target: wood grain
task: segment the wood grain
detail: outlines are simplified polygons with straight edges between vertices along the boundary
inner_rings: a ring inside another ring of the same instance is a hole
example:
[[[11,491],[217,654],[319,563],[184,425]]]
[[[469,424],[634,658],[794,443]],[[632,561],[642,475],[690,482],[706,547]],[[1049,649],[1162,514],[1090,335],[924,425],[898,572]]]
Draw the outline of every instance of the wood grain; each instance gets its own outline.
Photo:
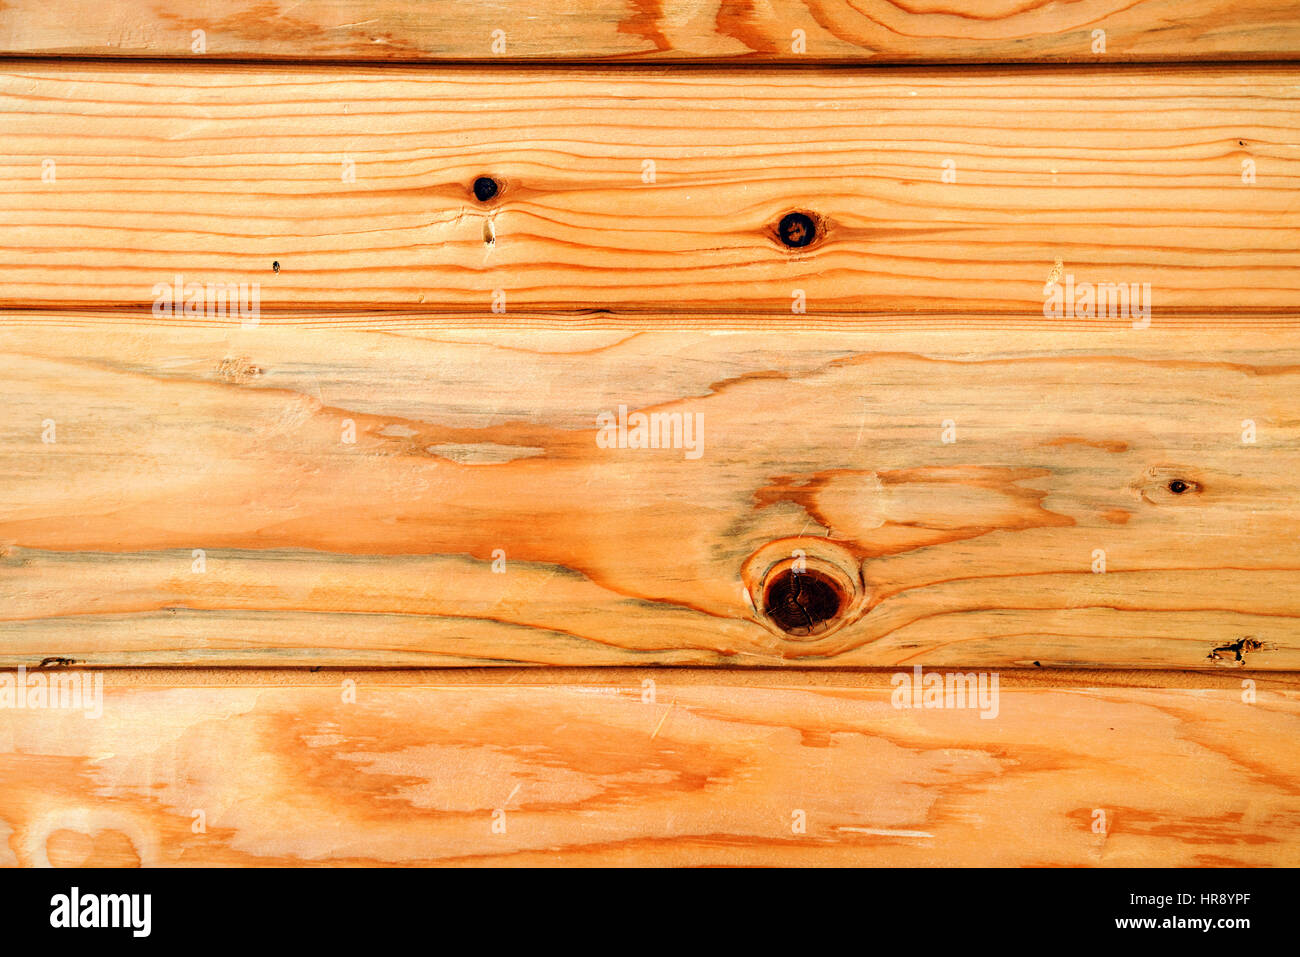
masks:
[[[1067,3],[1023,3],[958,0],[918,5],[889,0],[771,0],[761,3],[694,0],[668,5],[621,0],[533,0],[526,4],[495,0],[312,0],[117,0],[109,7],[80,0],[51,4],[28,0],[8,0],[0,10],[0,53],[44,55],[300,59],[321,58],[396,61],[550,59],[799,62],[876,62],[1091,61],[1294,58],[1300,50],[1300,17],[1294,4],[1280,0],[1080,0]],[[204,30],[203,53],[197,55],[193,30]],[[1105,47],[1097,48],[1096,30],[1105,30]],[[795,30],[803,31],[799,50]]]
[[[12,865],[693,865],[1294,866],[1300,861],[1300,696],[1261,684],[1254,703],[1243,703],[1241,691],[1141,689],[999,690],[997,716],[986,720],[975,709],[898,709],[884,680],[871,687],[733,687],[725,681],[676,685],[662,673],[642,672],[656,683],[389,685],[384,675],[354,674],[355,703],[345,703],[343,675],[297,686],[116,686],[110,673],[98,720],[74,710],[0,709],[0,862]]]
[[[1300,665],[1300,499],[1294,479],[1300,468],[1300,340],[1296,323],[1203,318],[1136,331],[1124,322],[979,326],[979,319],[897,319],[854,330],[665,330],[663,321],[585,329],[474,329],[465,322],[417,316],[274,318],[251,330],[219,322],[177,327],[144,315],[6,314],[0,334],[0,662],[33,665],[50,656],[98,665],[277,665],[664,664],[1297,669]],[[797,638],[777,628],[762,601],[765,570],[797,551],[843,570],[859,593],[824,634]],[[700,448],[601,448],[597,417],[620,407],[701,418]]]
[[[320,307],[410,308],[491,316],[494,304],[508,312],[659,311],[770,315],[948,311],[1042,316],[1047,280],[1146,284],[1155,321],[1184,311],[1295,312],[1300,306],[1300,234],[1295,213],[1300,174],[1300,68],[1292,66],[1074,69],[649,71],[536,68],[525,85],[512,69],[173,68],[33,65],[1,76],[0,305],[151,307],[168,282],[256,283],[264,312]],[[823,224],[813,245],[790,250],[776,238],[782,216],[801,209]],[[487,174],[503,186],[489,204],[474,199],[470,184]]]

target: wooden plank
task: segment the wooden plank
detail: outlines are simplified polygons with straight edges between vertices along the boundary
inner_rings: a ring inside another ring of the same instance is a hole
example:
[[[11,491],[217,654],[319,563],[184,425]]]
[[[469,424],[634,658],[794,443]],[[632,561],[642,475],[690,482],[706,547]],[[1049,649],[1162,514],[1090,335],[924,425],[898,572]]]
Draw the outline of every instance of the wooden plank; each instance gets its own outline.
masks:
[[[1066,69],[749,71],[539,70],[523,85],[510,69],[147,68],[106,65],[36,66],[1,76],[0,305],[155,305],[171,283],[244,283],[265,312],[327,305],[471,312],[678,311],[761,314],[952,311],[1042,316],[1049,278],[1061,289],[1100,283],[1124,283],[1157,318],[1185,311],[1294,311],[1300,307],[1300,236],[1295,213],[1300,174],[1300,67]],[[812,245],[790,248],[777,235],[784,216],[801,212],[816,220]],[[495,178],[501,191],[481,203],[471,189],[482,177]]]
[[[0,708],[0,862],[12,865],[409,865],[442,864],[1295,866],[1300,860],[1300,694],[1261,682],[1249,704],[1240,689],[1194,690],[1101,687],[1068,691],[999,687],[996,710],[897,707],[885,679],[835,686],[735,686],[716,673],[702,682],[674,684],[673,675],[644,671],[629,680],[599,684],[391,684],[383,674],[307,675],[287,685],[180,683],[139,687],[108,674],[98,719],[74,709]]]
[[[882,319],[880,328],[668,330],[661,319],[587,329],[483,328],[420,316],[276,318],[251,329],[213,322],[177,327],[145,315],[5,314],[0,336],[0,662],[32,665],[52,656],[100,665],[215,664],[269,665],[666,664],[1300,669],[1300,501],[1294,478],[1300,470],[1300,337],[1296,322],[1206,317],[1135,330],[1126,322],[996,324],[971,317]],[[621,409],[671,416],[694,432],[668,433],[663,448],[638,448],[601,424]],[[836,605],[816,621],[793,620],[816,594]],[[788,600],[801,550],[810,593]]]
[[[663,6],[624,0],[534,0],[527,4],[491,0],[314,0],[310,3],[273,0],[118,0],[108,9],[84,0],[65,0],[58,4],[9,0],[0,11],[0,52],[7,54],[233,58],[327,58],[395,61],[537,59],[802,62],[809,61],[849,62],[1090,60],[1095,61],[1239,58],[1294,58],[1300,50],[1300,17],[1294,4],[1277,0],[1095,0],[1031,5],[968,0],[912,7],[890,0],[768,0],[760,5],[694,1]]]

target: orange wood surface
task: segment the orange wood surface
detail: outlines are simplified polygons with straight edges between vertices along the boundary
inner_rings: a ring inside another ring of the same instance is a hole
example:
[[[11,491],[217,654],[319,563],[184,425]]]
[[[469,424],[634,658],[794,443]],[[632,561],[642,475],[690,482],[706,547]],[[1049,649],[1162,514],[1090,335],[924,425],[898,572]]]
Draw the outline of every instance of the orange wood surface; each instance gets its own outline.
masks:
[[[1251,704],[1240,688],[1186,689],[1103,687],[1001,689],[995,719],[974,710],[896,708],[886,678],[811,687],[786,682],[737,687],[720,675],[678,684],[670,673],[639,671],[598,682],[516,676],[517,683],[394,683],[383,674],[311,675],[277,686],[250,681],[204,686],[182,676],[131,688],[110,673],[96,721],[73,710],[0,710],[0,854],[20,865],[556,865],[1296,865],[1300,858],[1299,702],[1294,691],[1261,681]]]
[[[808,314],[967,312],[1042,317],[1054,290],[1070,288],[1071,313],[1088,314],[1083,285],[1118,284],[1138,291],[1131,318],[1158,323],[1186,313],[1295,314],[1300,310],[1300,234],[1294,209],[1300,176],[1300,65],[997,69],[897,68],[858,70],[540,68],[523,84],[518,68],[217,67],[168,64],[19,65],[1,77],[0,306],[162,308],[167,285],[249,283],[263,312],[340,308],[458,312],[485,319],[530,312],[754,314],[795,326]],[[780,223],[793,212],[813,219],[813,242],[792,248],[778,237]],[[476,178],[493,177],[500,191],[484,203],[471,190]]]
[[[1300,6],[1275,0],[920,0],[772,0],[768,2],[289,0],[0,1],[0,760],[0,866],[513,865],[1298,866],[1300,827]]]
[[[892,62],[1082,61],[1099,64],[1137,60],[1287,59],[1300,53],[1300,12],[1288,0],[1085,0],[1030,4],[1001,0],[949,0],[919,4],[885,0],[766,0],[762,4],[693,0],[668,4],[615,0],[528,0],[425,0],[118,0],[108,5],[81,0],[8,0],[0,11],[0,53],[57,56],[372,60],[394,62],[516,60],[841,63]]]
[[[661,664],[1295,669],[1300,658],[1300,498],[1296,491],[1300,359],[1290,321],[1212,332],[1216,317],[1138,331],[1120,323],[1055,330],[910,319],[905,330],[772,331],[646,328],[487,328],[417,316],[174,326],[147,316],[29,314],[0,326],[0,628],[0,660],[16,666],[59,656],[90,665],[218,664],[273,665]],[[843,604],[811,633],[780,617],[779,576],[798,557],[834,578]],[[635,448],[598,424],[621,409],[692,423],[692,433],[657,430],[663,448]]]

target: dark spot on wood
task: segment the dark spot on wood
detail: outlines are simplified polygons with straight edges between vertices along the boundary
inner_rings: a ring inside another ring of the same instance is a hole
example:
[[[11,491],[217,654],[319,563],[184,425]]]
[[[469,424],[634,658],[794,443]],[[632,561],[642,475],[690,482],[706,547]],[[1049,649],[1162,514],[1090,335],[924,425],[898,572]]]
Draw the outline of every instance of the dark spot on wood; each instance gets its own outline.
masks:
[[[1143,500],[1152,505],[1185,507],[1201,496],[1205,487],[1195,476],[1197,469],[1183,465],[1168,465],[1166,466],[1155,466],[1147,470],[1144,476],[1134,486]]]
[[[1207,658],[1211,660],[1244,664],[1247,653],[1269,649],[1268,645],[1252,637],[1244,637],[1234,642],[1219,646],[1211,650]]]
[[[795,211],[787,214],[780,220],[777,230],[778,237],[783,244],[791,248],[802,248],[808,246],[817,238],[818,230],[816,221],[808,213]]]
[[[280,263],[277,261],[273,261],[272,267],[275,274],[277,274],[280,270]]]
[[[71,658],[55,656],[43,658],[38,667],[40,668],[57,667],[67,667],[75,664],[75,660]]]
[[[826,630],[838,617],[848,602],[848,597],[837,582],[829,576],[811,569],[800,572],[787,567],[773,575],[765,585],[763,608],[770,620],[786,633],[798,637],[813,636]]]
[[[491,177],[481,176],[476,178],[472,186],[472,192],[477,200],[484,203],[489,202],[499,194],[500,188],[498,181]]]

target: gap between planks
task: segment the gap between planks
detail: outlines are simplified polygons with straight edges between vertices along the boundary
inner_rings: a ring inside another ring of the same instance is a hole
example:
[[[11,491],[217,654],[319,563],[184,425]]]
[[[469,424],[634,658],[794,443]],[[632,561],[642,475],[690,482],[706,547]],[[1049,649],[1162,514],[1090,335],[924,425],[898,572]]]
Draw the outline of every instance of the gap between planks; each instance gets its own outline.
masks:
[[[665,688],[688,686],[769,689],[842,689],[889,690],[894,674],[915,674],[911,668],[755,669],[668,667],[574,667],[426,668],[380,667],[372,668],[312,667],[83,667],[27,668],[27,675],[103,672],[106,687],[242,687],[336,687],[347,678],[368,686],[399,687],[598,687],[638,689],[647,677]],[[999,677],[999,687],[1006,690],[1082,690],[1112,688],[1167,690],[1242,690],[1244,678],[1254,681],[1260,691],[1300,691],[1300,672],[1259,672],[1223,667],[1216,670],[1094,669],[992,669]],[[982,670],[976,667],[926,667],[923,674],[971,673]],[[16,674],[16,668],[4,667],[0,673]]]
[[[183,319],[153,316],[149,308],[136,305],[104,306],[52,303],[41,305],[0,305],[0,330],[27,328],[81,328],[135,326],[143,331],[190,329],[239,333],[262,327],[310,333],[345,329],[367,331],[450,331],[463,333],[580,332],[699,331],[773,333],[779,332],[906,333],[934,330],[1045,333],[1092,333],[1109,336],[1140,335],[1154,337],[1191,333],[1300,333],[1300,312],[1292,309],[1174,310],[1161,313],[1146,330],[1134,330],[1130,319],[1064,317],[1051,319],[1029,314],[974,310],[857,311],[848,313],[778,315],[762,311],[685,309],[669,312],[658,309],[623,310],[585,309],[551,312],[523,310],[502,315],[451,308],[447,310],[332,306],[263,307],[256,325],[246,326],[237,319],[200,316]]]

